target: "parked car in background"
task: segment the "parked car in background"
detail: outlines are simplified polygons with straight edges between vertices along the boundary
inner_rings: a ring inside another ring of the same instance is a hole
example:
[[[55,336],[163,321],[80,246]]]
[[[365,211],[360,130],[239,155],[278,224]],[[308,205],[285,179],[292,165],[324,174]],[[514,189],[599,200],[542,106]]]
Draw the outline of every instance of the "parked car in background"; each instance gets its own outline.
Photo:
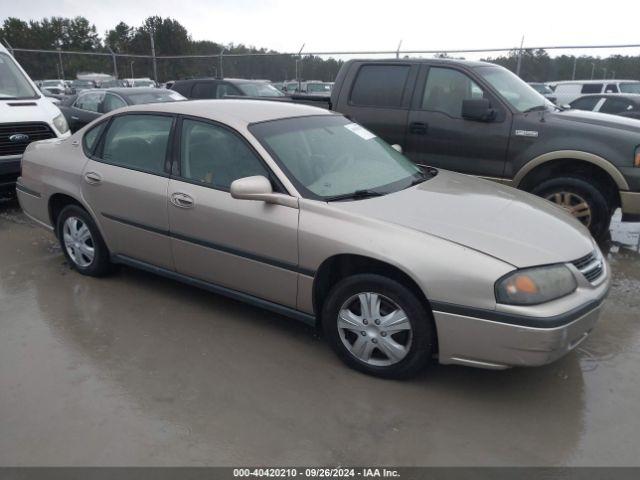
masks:
[[[566,105],[584,95],[591,94],[611,93],[612,94],[622,93],[633,94],[640,94],[640,82],[631,80],[596,80],[574,81],[550,82],[549,84],[553,90],[557,99],[556,101],[558,105]]]
[[[171,89],[171,88],[175,82],[174,80],[169,80],[171,81],[164,82],[161,86],[162,88]]]
[[[529,85],[546,98],[551,102],[556,103],[557,99],[553,91],[547,84],[538,82],[529,82]]]
[[[70,94],[71,92],[70,88],[67,85],[64,80],[57,79],[59,80],[42,80],[39,85],[40,89],[47,88],[51,93],[64,95],[65,94]]]
[[[289,82],[285,82],[282,90],[288,94],[298,93],[301,89],[301,83],[303,82],[293,81],[287,81]]]
[[[96,88],[95,82],[91,80],[82,80],[76,79],[71,82],[71,86],[70,91],[71,94],[77,94],[83,91]]]
[[[223,79],[215,78],[203,78],[199,79],[179,80],[172,85],[171,89],[180,93],[184,96],[190,99],[218,99],[230,96],[273,97],[285,97],[283,93],[265,81],[227,78]]]
[[[314,95],[323,95],[330,96],[331,94],[332,85],[328,82],[316,81],[308,81],[303,84],[303,93]]]
[[[114,79],[112,80],[107,80],[100,82],[97,86],[97,87],[102,89],[113,88],[126,88],[127,86],[124,80]]]
[[[155,81],[147,77],[142,78],[129,78],[123,79],[125,83],[125,86],[132,88],[137,87],[141,87],[154,88],[158,87]]]
[[[617,115],[630,118],[640,119],[640,94],[607,94],[605,95],[590,95],[584,96],[570,103],[571,108],[580,110],[584,110]]]
[[[52,101],[44,96],[9,52],[0,43],[0,192],[4,193],[13,191],[16,179],[20,173],[20,159],[26,147],[33,141],[54,138],[65,138],[69,136],[69,129],[65,118]]]
[[[589,228],[596,238],[607,233],[613,211],[621,206],[624,221],[640,220],[640,124],[632,119],[575,110],[565,110],[552,104],[510,71],[494,64],[446,59],[395,59],[391,60],[350,60],[339,71],[328,107],[349,117],[392,144],[398,144],[414,162],[480,176],[534,193],[563,207]],[[633,88],[625,82],[619,82],[621,88]]]
[[[68,263],[82,275],[99,276],[108,273],[112,262],[133,266],[287,315],[320,328],[338,356],[350,366],[372,375],[395,378],[417,374],[436,354],[441,363],[496,369],[547,364],[561,357],[584,341],[595,325],[612,277],[607,262],[586,229],[569,215],[542,199],[501,185],[450,172],[418,167],[374,134],[344,117],[321,109],[284,102],[219,100],[142,105],[119,110],[74,135],[70,142],[37,142],[25,150],[22,172],[17,188],[20,204],[27,215],[55,232]]]
[[[284,87],[284,82],[271,82],[271,85],[275,88],[280,91],[282,91]]]
[[[69,97],[60,107],[73,133],[104,114],[116,109],[131,105],[137,105],[151,103],[160,103],[187,100],[176,91],[155,88],[139,87],[135,88],[94,89],[89,91],[85,91],[76,96]]]

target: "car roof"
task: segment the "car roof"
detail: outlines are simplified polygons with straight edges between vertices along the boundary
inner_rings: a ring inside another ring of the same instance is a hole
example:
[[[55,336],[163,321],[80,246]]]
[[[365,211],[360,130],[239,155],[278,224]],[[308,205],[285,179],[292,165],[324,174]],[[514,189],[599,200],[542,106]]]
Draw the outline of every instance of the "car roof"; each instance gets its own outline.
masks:
[[[287,102],[267,100],[221,99],[215,100],[194,100],[156,104],[139,105],[128,107],[126,111],[158,112],[191,115],[220,122],[237,127],[243,128],[252,123],[295,117],[326,115],[336,114],[325,109],[306,105]]]
[[[197,78],[178,80],[173,83],[176,84],[182,84],[196,82],[204,82],[225,81],[231,83],[247,83],[251,82],[256,83],[268,83],[268,80],[253,79],[231,78],[224,78],[206,77],[201,78]]]
[[[571,102],[572,103],[582,98],[588,97],[607,98],[627,99],[640,104],[640,94],[613,93],[607,93],[605,94],[591,94],[583,95],[577,99]]]
[[[571,84],[575,84],[580,85],[587,84],[624,83],[640,83],[640,81],[631,79],[601,79],[597,80],[568,80],[562,81],[546,82],[553,85]]]
[[[347,63],[353,63],[357,62],[364,63],[400,64],[444,64],[442,65],[451,64],[463,65],[471,68],[485,66],[500,66],[496,64],[489,62],[465,60],[450,58],[421,58],[393,59],[380,59],[371,58],[367,59],[353,59],[348,61]]]

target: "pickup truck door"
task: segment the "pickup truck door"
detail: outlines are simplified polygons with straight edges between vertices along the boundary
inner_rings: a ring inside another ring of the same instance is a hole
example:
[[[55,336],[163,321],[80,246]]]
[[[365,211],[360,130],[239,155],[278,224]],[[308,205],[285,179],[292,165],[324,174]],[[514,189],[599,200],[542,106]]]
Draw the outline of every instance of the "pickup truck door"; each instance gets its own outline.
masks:
[[[391,144],[400,144],[404,149],[406,128],[411,98],[419,66],[405,63],[393,63],[357,62],[349,69],[342,83],[353,87],[341,89],[336,104],[340,113],[352,121],[360,124],[386,141]]]
[[[491,92],[470,76],[468,72],[453,66],[433,66],[423,65],[419,74],[408,118],[407,137],[405,153],[415,162],[464,173],[492,177],[503,177],[510,133],[511,114]],[[463,119],[461,113],[463,99],[487,98],[497,113],[495,120],[488,122],[475,121]]]

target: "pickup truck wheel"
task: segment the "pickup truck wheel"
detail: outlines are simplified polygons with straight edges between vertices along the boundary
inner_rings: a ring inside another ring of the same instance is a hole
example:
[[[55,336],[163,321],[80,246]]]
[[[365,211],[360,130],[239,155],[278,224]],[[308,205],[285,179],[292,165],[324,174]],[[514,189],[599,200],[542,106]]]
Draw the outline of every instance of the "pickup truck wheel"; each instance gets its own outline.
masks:
[[[342,280],[332,288],[324,305],[322,313],[322,324],[325,335],[338,356],[348,365],[364,373],[386,378],[406,378],[417,374],[430,360],[433,348],[433,341],[435,337],[431,315],[410,289],[395,281],[379,275],[367,274],[358,274]]]
[[[62,210],[57,219],[56,230],[61,247],[67,260],[71,266],[81,274],[98,277],[103,276],[110,272],[112,267],[108,250],[93,219],[84,209],[76,205],[69,205]]]
[[[555,203],[569,212],[589,229],[594,238],[602,238],[608,232],[611,219],[612,207],[607,200],[602,187],[598,184],[579,177],[560,177],[544,181],[533,189],[533,193]]]

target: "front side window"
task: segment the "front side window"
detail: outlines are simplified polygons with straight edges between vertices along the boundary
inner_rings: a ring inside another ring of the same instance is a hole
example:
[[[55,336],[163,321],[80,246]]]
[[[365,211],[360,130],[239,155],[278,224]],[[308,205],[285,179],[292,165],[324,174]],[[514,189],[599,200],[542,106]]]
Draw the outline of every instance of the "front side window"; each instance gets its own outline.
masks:
[[[474,70],[487,81],[492,87],[496,89],[505,100],[516,110],[520,112],[525,112],[535,108],[553,105],[547,99],[537,92],[516,75],[510,71],[504,68],[496,66],[481,66]],[[559,92],[560,86],[555,91]]]
[[[225,82],[226,83],[221,83],[217,85],[215,98],[223,98],[227,96],[234,96],[242,95],[241,91],[233,85]]]
[[[127,106],[123,99],[113,94],[107,93],[105,96],[103,106],[104,113],[107,113],[119,108]]]
[[[310,117],[299,117],[259,123],[250,126],[250,131],[271,154],[304,197],[323,200],[360,191],[374,191],[378,194],[391,193],[411,186],[423,177],[421,170],[412,162],[369,131],[341,116],[335,115],[323,115]]]
[[[581,89],[581,93],[584,94],[589,94],[600,93],[602,92],[603,84],[599,83],[593,83],[589,84],[584,84]]]
[[[629,110],[633,110],[633,103],[623,98],[607,98],[601,107],[599,111],[603,113],[618,114]]]
[[[216,82],[199,82],[194,85],[192,92],[192,98],[199,99],[212,99],[217,98],[217,86]]]
[[[8,54],[0,53],[0,99],[19,99],[36,98],[38,95],[12,58]]]
[[[208,123],[186,119],[182,122],[181,143],[180,174],[183,178],[217,188],[227,190],[233,181],[242,178],[260,175],[268,177],[269,173],[267,169],[245,142],[238,135],[223,127]]]
[[[422,101],[422,109],[426,110],[442,112],[452,117],[461,118],[463,101],[469,99],[474,99],[483,98],[483,91],[478,85],[465,74],[453,69],[447,68],[432,67],[429,70]]]
[[[357,77],[352,88],[350,100],[353,105],[397,108],[401,107],[403,95],[410,68],[408,65],[364,65],[359,69]]]
[[[173,117],[150,115],[132,114],[115,117],[112,121],[107,132],[102,149],[101,157],[106,163],[157,174],[163,174],[168,142],[173,121]]]
[[[616,84],[608,84],[605,89],[605,93],[620,93]]]
[[[97,113],[100,109],[100,105],[105,93],[93,92],[81,95],[76,99],[74,106],[79,109]]]

